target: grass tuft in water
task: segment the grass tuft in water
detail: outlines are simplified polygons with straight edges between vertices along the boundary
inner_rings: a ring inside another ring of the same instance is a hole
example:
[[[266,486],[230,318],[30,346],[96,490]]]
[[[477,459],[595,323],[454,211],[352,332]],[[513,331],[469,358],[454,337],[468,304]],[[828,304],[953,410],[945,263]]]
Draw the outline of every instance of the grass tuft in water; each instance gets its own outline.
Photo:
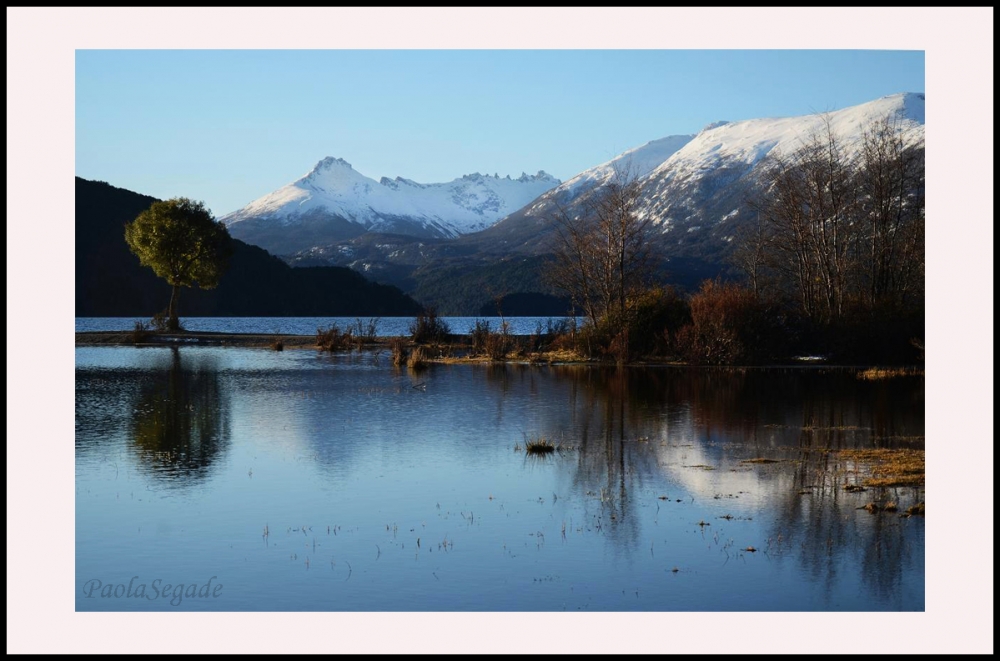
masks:
[[[407,366],[413,370],[418,370],[426,368],[428,365],[428,360],[423,347],[417,346],[411,352],[407,361]]]
[[[556,450],[556,446],[548,440],[544,438],[534,438],[525,442],[525,449],[528,454],[548,454],[553,452]]]
[[[885,368],[874,367],[858,372],[856,375],[859,380],[875,381],[908,376],[921,376],[924,374],[923,370],[915,368]]]
[[[395,337],[389,340],[389,346],[392,358],[392,364],[397,367],[400,367],[406,365],[409,355],[406,344],[407,344],[405,339],[401,337]]]

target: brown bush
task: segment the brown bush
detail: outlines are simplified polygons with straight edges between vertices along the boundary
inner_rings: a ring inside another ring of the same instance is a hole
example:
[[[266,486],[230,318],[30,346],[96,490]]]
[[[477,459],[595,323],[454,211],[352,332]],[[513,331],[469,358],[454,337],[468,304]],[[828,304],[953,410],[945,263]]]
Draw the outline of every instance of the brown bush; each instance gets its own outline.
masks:
[[[350,329],[342,331],[336,323],[325,329],[321,328],[317,328],[316,344],[319,349],[332,352],[350,350],[355,343],[353,334]]]
[[[434,308],[429,308],[417,316],[411,324],[409,329],[412,341],[418,344],[441,343],[446,341],[451,331],[446,322],[439,318]]]
[[[486,346],[488,339],[492,332],[489,321],[477,319],[471,332],[470,337],[472,345],[472,355],[486,355]]]
[[[736,284],[706,281],[690,301],[691,324],[680,329],[676,337],[678,348],[686,359],[693,363],[706,364],[741,364],[761,362],[773,358],[780,329],[780,320],[774,309],[763,301],[750,289]]]
[[[489,333],[485,341],[485,354],[493,361],[499,362],[505,360],[508,354],[514,347],[514,342],[509,330],[508,322],[501,322],[500,331]]]

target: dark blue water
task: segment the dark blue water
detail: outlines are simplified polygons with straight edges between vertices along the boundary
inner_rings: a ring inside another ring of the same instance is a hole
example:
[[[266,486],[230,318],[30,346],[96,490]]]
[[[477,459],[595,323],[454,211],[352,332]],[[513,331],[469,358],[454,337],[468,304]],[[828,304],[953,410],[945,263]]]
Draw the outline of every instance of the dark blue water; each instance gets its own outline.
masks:
[[[726,371],[689,369],[435,365],[421,372],[398,370],[368,354],[331,356],[313,352],[218,348],[76,348],[76,606],[78,610],[595,611],[908,611],[924,609],[924,519],[860,510],[876,494],[845,492],[845,469],[830,450],[900,445],[923,448],[923,378],[874,383],[859,381],[850,373],[815,369]],[[546,457],[525,454],[524,440],[542,436],[567,447]],[[884,493],[903,508],[923,498],[922,488],[893,488]],[[773,464],[740,463],[759,456],[782,460]]]
[[[327,328],[334,324],[343,330],[354,327],[359,319],[343,317],[181,317],[182,328],[192,331],[267,334],[314,335],[318,328]],[[75,319],[75,332],[102,331],[132,331],[137,321],[148,323],[150,318],[122,317],[79,318]],[[408,335],[413,317],[366,318],[360,319],[365,328],[370,320],[375,322],[378,336],[386,337]],[[509,317],[510,332],[517,335],[528,335],[565,319],[561,317]],[[494,330],[499,329],[501,319],[480,317],[442,317],[452,332],[458,334],[469,334],[477,321],[488,321]]]

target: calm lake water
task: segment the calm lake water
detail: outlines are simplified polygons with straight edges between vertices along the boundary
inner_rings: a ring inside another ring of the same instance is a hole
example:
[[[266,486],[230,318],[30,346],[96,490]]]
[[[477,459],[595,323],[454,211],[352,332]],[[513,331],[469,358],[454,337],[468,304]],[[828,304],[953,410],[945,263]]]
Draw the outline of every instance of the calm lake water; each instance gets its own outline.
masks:
[[[314,335],[319,327],[327,328],[336,323],[341,329],[353,328],[359,317],[180,317],[182,328],[192,331],[264,334]],[[148,324],[150,318],[126,317],[113,317],[91,318],[78,317],[75,321],[75,332],[102,331],[131,331],[138,320]],[[378,336],[385,337],[408,335],[413,317],[388,317],[380,318],[362,317],[361,321],[367,326],[368,320],[375,319]],[[528,335],[540,328],[544,331],[549,323],[556,323],[565,318],[559,317],[509,317],[505,320],[510,324],[512,334]],[[493,329],[499,329],[500,319],[493,317],[442,317],[454,334],[469,334],[477,320],[488,321]]]
[[[395,368],[369,354],[333,355],[314,352],[202,347],[168,348],[82,347],[76,348],[76,606],[78,610],[365,611],[919,611],[924,609],[924,519],[859,510],[874,494],[845,492],[828,448],[924,447],[923,377],[864,383],[849,372],[815,368],[728,371],[708,369],[437,365],[416,373]],[[524,453],[524,439],[543,436],[570,447],[543,457]],[[922,489],[889,489],[902,509],[923,497]],[[761,457],[783,461],[769,464],[740,463]]]

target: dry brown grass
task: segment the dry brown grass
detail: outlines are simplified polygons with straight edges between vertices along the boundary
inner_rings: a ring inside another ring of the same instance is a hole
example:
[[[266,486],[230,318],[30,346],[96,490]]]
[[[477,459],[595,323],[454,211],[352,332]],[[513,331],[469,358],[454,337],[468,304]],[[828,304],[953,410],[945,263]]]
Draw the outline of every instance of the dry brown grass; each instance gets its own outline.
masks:
[[[922,376],[924,373],[922,369],[914,368],[884,368],[874,367],[858,372],[856,375],[858,379],[871,381],[888,379],[906,376]]]
[[[400,337],[390,338],[389,345],[392,358],[392,364],[395,366],[400,367],[406,364],[409,354],[406,345],[406,341]]]
[[[425,369],[428,365],[428,359],[422,346],[416,346],[411,353],[407,361],[407,366],[411,369],[416,370]]]
[[[528,362],[534,364],[566,364],[593,363],[594,361],[572,351],[547,351],[528,353],[517,351],[508,356],[508,362],[513,357],[515,362]],[[488,356],[480,354],[469,353],[464,355],[447,356],[433,359],[434,363],[455,364],[484,364],[495,362]]]
[[[925,514],[925,505],[922,501],[908,508],[906,512],[906,516],[915,516],[913,515],[924,516]]]
[[[863,481],[864,486],[875,487],[922,486],[925,481],[925,458],[923,450],[901,449],[870,449],[868,450],[844,450],[837,453],[840,457],[853,462],[867,471],[868,475]]]

